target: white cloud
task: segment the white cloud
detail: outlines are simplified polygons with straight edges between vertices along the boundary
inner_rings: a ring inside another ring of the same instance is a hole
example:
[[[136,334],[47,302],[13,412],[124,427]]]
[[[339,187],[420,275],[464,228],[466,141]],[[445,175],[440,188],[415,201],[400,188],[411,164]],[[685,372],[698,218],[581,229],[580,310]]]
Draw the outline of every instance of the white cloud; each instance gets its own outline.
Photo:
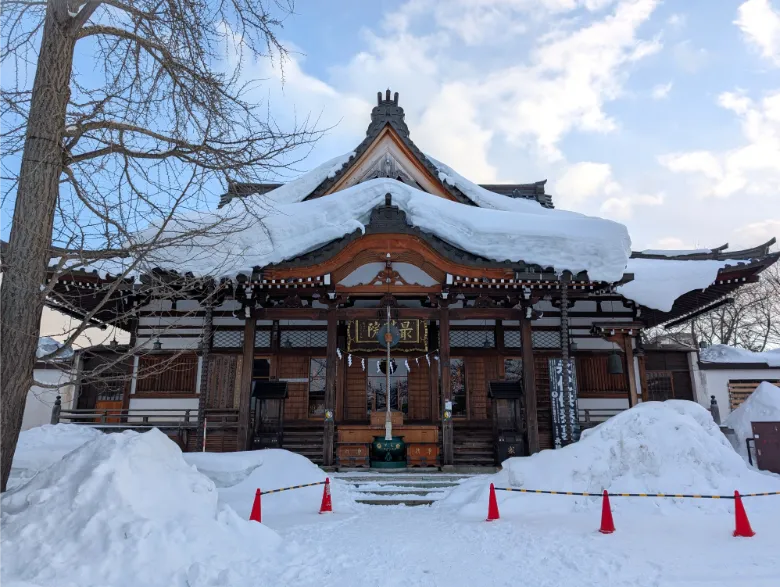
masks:
[[[589,201],[600,202],[599,211],[609,217],[619,219],[626,219],[632,217],[635,206],[656,206],[662,204],[664,200],[663,194],[653,195],[639,194],[625,188],[613,178],[611,165],[603,163],[582,162],[569,165],[554,185],[554,190],[556,205],[566,209],[582,210]]]
[[[769,0],[748,0],[738,7],[738,17],[735,23],[740,29],[748,42],[759,50],[762,56],[780,67],[780,7],[775,9]]]
[[[690,174],[701,181],[698,187],[701,195],[725,198],[737,193],[777,196],[780,191],[780,90],[765,96],[760,102],[755,102],[741,92],[727,92],[720,95],[717,102],[720,106],[735,113],[741,122],[742,132],[745,142],[742,146],[722,152],[700,151],[673,153],[660,157],[659,161],[672,172]]]
[[[673,13],[667,20],[667,24],[673,28],[678,29],[684,28],[687,22],[687,18],[685,14],[679,13]]]
[[[653,99],[658,100],[667,98],[674,84],[671,81],[665,84],[659,84],[653,87],[651,95]]]
[[[672,54],[676,63],[680,68],[688,73],[696,73],[706,65],[709,59],[709,54],[706,49],[694,47],[690,40],[685,40],[678,43],[674,46]]]
[[[772,238],[780,235],[780,218],[775,219],[770,219],[748,224],[739,228],[734,231],[737,238],[736,242],[741,246],[751,247],[757,244],[766,242]]]

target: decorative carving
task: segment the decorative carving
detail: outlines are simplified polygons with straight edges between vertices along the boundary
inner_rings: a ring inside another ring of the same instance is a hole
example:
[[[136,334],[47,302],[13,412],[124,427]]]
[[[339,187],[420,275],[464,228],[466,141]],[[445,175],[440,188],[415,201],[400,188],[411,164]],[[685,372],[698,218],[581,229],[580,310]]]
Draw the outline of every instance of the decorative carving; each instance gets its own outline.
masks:
[[[284,298],[281,304],[281,307],[286,308],[300,308],[305,307],[299,295],[295,294],[291,294]]]
[[[492,308],[496,307],[496,301],[484,294],[480,294],[474,301],[473,306],[475,308]]]

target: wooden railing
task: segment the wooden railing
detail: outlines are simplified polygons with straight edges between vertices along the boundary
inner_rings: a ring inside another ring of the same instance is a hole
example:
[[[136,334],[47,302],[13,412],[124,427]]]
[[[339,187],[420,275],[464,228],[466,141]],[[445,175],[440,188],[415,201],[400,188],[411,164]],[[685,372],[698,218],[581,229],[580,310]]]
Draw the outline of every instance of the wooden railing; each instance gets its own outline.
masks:
[[[625,409],[619,408],[602,408],[596,409],[592,408],[582,409],[579,409],[579,422],[581,429],[585,429],[593,427],[622,412]]]

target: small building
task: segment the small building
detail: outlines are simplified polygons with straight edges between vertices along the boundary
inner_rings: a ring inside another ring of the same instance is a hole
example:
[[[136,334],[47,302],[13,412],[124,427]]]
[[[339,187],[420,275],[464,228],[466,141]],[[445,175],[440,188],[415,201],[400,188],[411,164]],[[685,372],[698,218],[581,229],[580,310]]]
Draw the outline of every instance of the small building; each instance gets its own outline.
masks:
[[[627,230],[619,223],[556,209],[544,182],[477,185],[419,150],[412,140],[399,97],[379,93],[364,140],[351,153],[338,157],[286,185],[230,183],[216,214],[245,214],[219,242],[193,242],[159,255],[156,269],[121,283],[104,270],[72,272],[57,279],[50,304],[130,331],[130,381],[121,390],[123,412],[115,427],[177,421],[190,431],[183,446],[190,450],[244,450],[276,445],[299,452],[325,465],[367,466],[374,457],[372,441],[385,437],[388,418],[394,435],[403,441],[406,461],[414,465],[493,465],[501,454],[529,454],[577,441],[581,430],[647,398],[692,397],[693,391],[676,358],[642,348],[640,333],[646,328],[685,321],[722,304],[735,289],[754,280],[779,257],[768,250],[773,241],[748,250],[631,251]],[[155,279],[168,279],[181,284],[174,297],[156,298]],[[116,294],[109,303],[97,304],[108,287]]]
[[[52,412],[57,396],[61,397],[62,405],[68,408],[73,407],[76,395],[74,381],[76,358],[72,350],[68,349],[62,349],[62,345],[50,337],[40,337],[38,346],[37,358],[34,369],[34,380],[42,385],[33,385],[28,393],[23,414],[22,426],[21,430],[26,430],[42,425],[51,423]]]
[[[707,402],[712,395],[716,398],[720,411],[720,415],[724,419],[746,399],[758,386],[761,382],[766,381],[780,387],[780,349],[761,352],[752,352],[745,349],[724,345],[714,345],[710,347],[701,349],[699,353],[697,377],[701,392]]]

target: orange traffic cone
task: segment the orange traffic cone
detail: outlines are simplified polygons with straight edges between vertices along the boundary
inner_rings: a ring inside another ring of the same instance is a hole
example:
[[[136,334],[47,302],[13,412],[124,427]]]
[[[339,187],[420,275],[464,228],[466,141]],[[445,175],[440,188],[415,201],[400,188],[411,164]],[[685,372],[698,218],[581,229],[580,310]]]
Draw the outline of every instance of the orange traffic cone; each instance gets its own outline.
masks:
[[[735,504],[735,530],[733,534],[734,537],[753,537],[755,534],[751,527],[742,502],[739,492],[735,490],[734,494]]]
[[[599,531],[605,534],[613,533],[615,530],[608,494],[608,493],[605,489],[603,492],[602,512],[601,525]]]
[[[491,482],[490,487],[489,500],[488,515],[486,519],[488,522],[496,520],[500,518],[497,502],[494,484]]]
[[[261,491],[258,487],[255,497],[249,519],[251,521],[261,522]]]
[[[320,511],[319,512],[320,514],[332,512],[332,505],[329,478],[326,478],[324,487],[323,494]]]

